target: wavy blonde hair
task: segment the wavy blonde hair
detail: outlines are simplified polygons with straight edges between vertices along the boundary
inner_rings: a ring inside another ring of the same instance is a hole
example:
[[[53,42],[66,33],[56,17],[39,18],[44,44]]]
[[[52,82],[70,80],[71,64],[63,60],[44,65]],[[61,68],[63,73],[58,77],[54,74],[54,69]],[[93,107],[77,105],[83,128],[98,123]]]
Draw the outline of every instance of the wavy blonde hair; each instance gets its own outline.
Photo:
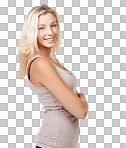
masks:
[[[44,4],[45,5],[33,7],[28,14],[25,20],[25,22],[22,31],[19,43],[18,53],[20,65],[19,70],[18,77],[21,77],[23,79],[25,78],[26,74],[27,63],[29,59],[35,55],[39,50],[37,42],[38,29],[37,27],[38,21],[38,17],[41,15],[43,15],[49,12],[55,15],[57,23],[59,29],[57,38],[55,46],[51,48],[51,52],[52,58],[53,60],[57,60],[56,57],[55,52],[60,45],[62,41],[61,40],[61,36],[59,22],[57,12],[46,5]]]

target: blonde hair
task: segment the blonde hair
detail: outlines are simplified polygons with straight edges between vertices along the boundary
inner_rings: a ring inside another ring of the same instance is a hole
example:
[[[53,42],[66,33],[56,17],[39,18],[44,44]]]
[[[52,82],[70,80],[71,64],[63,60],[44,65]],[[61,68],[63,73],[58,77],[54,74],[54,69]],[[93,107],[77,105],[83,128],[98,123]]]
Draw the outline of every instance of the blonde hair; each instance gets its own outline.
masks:
[[[33,7],[28,14],[25,20],[25,22],[22,31],[19,43],[18,53],[20,65],[19,69],[18,78],[19,76],[23,79],[24,79],[26,75],[26,71],[28,59],[29,59],[35,55],[39,49],[37,43],[37,38],[38,30],[37,26],[38,22],[38,17],[41,15],[45,14],[49,12],[53,14],[54,14],[55,18],[56,16],[57,25],[59,29],[57,39],[55,46],[51,48],[51,52],[52,58],[53,60],[57,60],[56,57],[55,52],[60,45],[61,43],[61,36],[59,22],[57,12],[46,5],[44,4],[45,5]]]

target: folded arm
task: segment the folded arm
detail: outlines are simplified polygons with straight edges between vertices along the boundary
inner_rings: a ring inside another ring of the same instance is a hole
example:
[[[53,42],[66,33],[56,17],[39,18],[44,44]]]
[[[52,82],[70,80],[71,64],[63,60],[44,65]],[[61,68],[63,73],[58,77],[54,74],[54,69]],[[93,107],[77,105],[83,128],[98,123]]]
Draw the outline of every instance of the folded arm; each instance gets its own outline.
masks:
[[[84,94],[82,93],[78,93],[76,89],[76,93],[79,98],[83,101],[85,108],[86,112],[85,113],[85,119],[86,117],[88,112],[89,106],[88,108],[88,103]]]

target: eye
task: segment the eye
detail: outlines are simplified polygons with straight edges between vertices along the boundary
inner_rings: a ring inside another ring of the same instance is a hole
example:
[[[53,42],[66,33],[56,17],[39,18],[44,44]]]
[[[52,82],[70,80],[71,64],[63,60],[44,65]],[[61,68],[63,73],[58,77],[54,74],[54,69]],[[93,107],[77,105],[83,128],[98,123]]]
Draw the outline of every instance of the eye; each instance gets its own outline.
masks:
[[[38,29],[42,30],[45,29],[43,28],[45,27],[42,27]]]
[[[58,25],[55,24],[53,25],[52,26],[52,27],[56,27]]]

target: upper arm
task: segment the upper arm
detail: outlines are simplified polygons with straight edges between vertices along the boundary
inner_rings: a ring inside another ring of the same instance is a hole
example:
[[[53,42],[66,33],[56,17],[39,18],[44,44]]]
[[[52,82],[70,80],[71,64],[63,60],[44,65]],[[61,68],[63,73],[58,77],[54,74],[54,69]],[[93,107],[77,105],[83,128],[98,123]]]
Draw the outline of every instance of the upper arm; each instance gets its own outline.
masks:
[[[79,97],[69,88],[61,78],[57,72],[54,66],[46,59],[38,58],[33,62],[31,71],[34,75],[37,81],[44,85],[56,98],[62,105],[63,107],[73,115],[78,118],[83,118],[84,114],[84,107],[83,103]]]

